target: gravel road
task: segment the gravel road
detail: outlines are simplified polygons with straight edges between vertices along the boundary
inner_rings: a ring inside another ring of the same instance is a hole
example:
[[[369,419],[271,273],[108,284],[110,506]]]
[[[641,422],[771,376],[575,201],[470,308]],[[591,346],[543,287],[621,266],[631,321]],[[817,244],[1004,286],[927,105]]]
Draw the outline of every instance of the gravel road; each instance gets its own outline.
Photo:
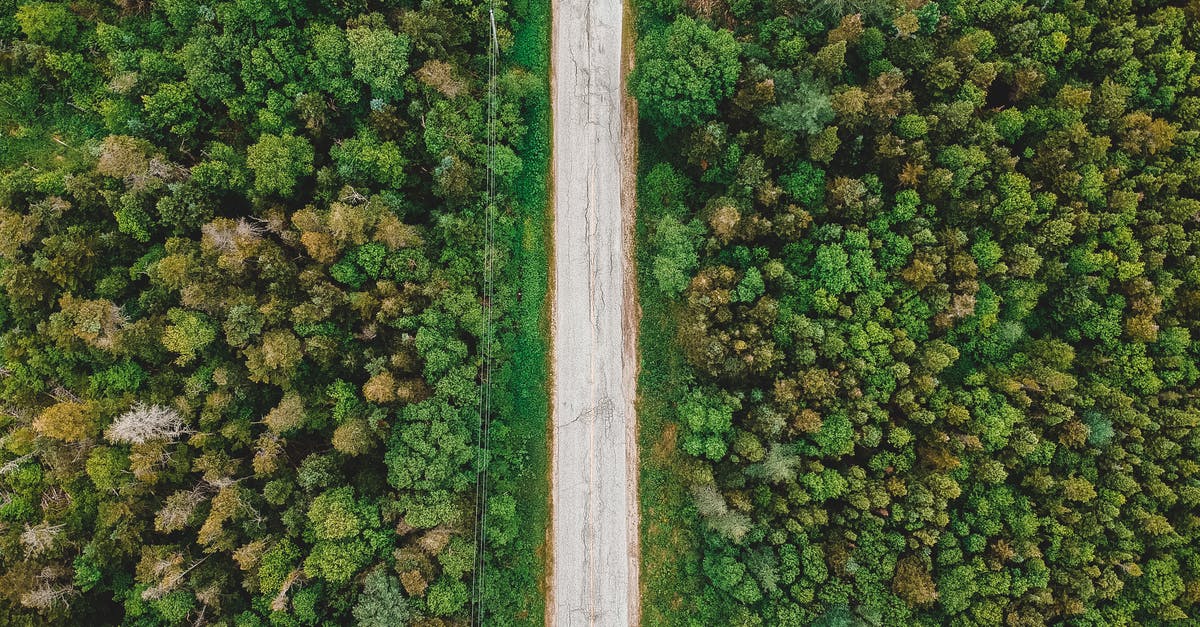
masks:
[[[634,407],[635,368],[632,266],[630,259],[632,206],[622,204],[623,165],[622,62],[622,5],[620,0],[560,0],[553,2],[552,54],[554,170],[554,400],[552,570],[548,623],[559,627],[632,625],[638,622],[636,458]]]

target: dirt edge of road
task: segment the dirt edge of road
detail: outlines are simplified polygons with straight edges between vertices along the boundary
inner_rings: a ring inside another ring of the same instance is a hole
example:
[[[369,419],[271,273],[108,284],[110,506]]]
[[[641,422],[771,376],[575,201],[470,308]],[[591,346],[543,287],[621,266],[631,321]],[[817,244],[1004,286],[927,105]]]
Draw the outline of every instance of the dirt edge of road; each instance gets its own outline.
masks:
[[[546,380],[548,404],[547,411],[547,500],[548,504],[545,534],[544,555],[544,578],[542,582],[545,600],[543,624],[547,627],[554,625],[554,561],[555,469],[556,461],[554,411],[556,399],[555,375],[556,299],[556,244],[555,237],[556,221],[555,208],[556,172],[554,131],[555,103],[555,66],[557,44],[554,35],[556,2],[548,0],[550,14],[549,43],[549,55],[547,85],[549,92],[549,147],[547,177],[547,201],[546,210],[548,217],[543,235],[546,239],[547,277],[546,304],[544,308],[547,329]]]
[[[633,0],[624,0],[622,20],[621,102],[622,106],[622,177],[621,202],[622,208],[624,261],[626,270],[623,294],[624,360],[632,366],[625,369],[625,387],[631,396],[625,402],[634,410],[627,427],[628,510],[630,514],[628,521],[630,595],[629,617],[631,625],[641,625],[640,530],[640,478],[639,423],[636,412],[637,386],[640,370],[640,356],[638,344],[641,310],[638,295],[636,240],[638,145],[638,103],[628,89],[627,79],[635,63],[636,24]]]

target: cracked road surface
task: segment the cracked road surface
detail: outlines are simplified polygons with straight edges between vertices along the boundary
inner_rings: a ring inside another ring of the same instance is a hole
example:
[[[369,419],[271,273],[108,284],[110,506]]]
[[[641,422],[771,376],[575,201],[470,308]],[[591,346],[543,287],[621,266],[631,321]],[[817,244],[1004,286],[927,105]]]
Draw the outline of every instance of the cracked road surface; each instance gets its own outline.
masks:
[[[620,0],[558,0],[553,3],[552,55],[554,171],[554,286],[553,319],[554,398],[552,570],[548,623],[557,627],[624,626],[638,623],[636,452],[634,417],[635,353],[630,253],[632,208],[621,205],[624,159],[622,152],[622,5]]]

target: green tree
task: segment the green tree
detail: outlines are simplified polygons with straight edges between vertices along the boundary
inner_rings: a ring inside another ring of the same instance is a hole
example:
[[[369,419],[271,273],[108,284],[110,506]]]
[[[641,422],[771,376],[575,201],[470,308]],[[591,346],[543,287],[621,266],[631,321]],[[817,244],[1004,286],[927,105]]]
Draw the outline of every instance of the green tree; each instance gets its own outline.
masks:
[[[173,134],[182,138],[191,138],[200,125],[202,111],[198,100],[188,84],[180,82],[163,84],[154,93],[143,96],[143,108],[149,121],[161,130],[168,130]]]
[[[644,115],[664,133],[700,121],[716,114],[718,105],[731,95],[741,69],[739,58],[740,46],[729,31],[713,29],[703,22],[681,15],[665,28],[648,34],[638,42],[637,65],[630,78],[630,82]]]
[[[361,81],[369,86],[373,97],[386,102],[399,101],[403,96],[403,81],[408,69],[409,39],[405,36],[399,35],[384,27],[359,27],[346,30],[346,35],[349,45],[349,53],[352,64],[351,73],[354,79]]]
[[[165,347],[179,355],[175,362],[179,365],[186,365],[192,361],[208,346],[216,339],[216,329],[207,316],[199,312],[175,308],[168,312],[167,317],[172,323],[164,328],[162,336],[162,342]]]
[[[780,177],[780,184],[784,192],[806,207],[814,208],[820,205],[825,196],[825,172],[806,161],[801,161],[795,171]]]
[[[47,45],[74,44],[77,30],[76,19],[68,10],[66,5],[48,2],[33,2],[20,5],[14,16],[23,34],[33,43]]]
[[[461,581],[448,579],[443,577],[432,585],[427,594],[427,606],[431,614],[438,616],[449,616],[458,612],[468,601],[469,593],[465,584]]]
[[[816,259],[812,272],[814,280],[829,293],[836,296],[851,290],[853,281],[849,266],[849,256],[840,244],[824,244],[817,250]]]
[[[289,196],[295,189],[298,179],[311,175],[314,157],[313,148],[305,138],[288,135],[279,135],[263,134],[254,145],[247,149],[247,165],[254,175],[254,190],[261,195]]]
[[[687,286],[698,264],[698,250],[704,230],[700,222],[694,220],[685,225],[672,215],[665,215],[656,223],[654,239],[652,244],[654,253],[652,270],[660,290],[669,296],[678,296]]]
[[[331,150],[331,155],[338,166],[338,173],[350,183],[357,185],[390,188],[398,188],[404,184],[407,162],[397,144],[391,141],[381,142],[371,134],[360,134],[343,142]]]
[[[733,291],[731,295],[731,301],[741,303],[751,303],[765,293],[765,284],[760,270],[755,267],[750,267],[746,272]]]
[[[373,571],[365,578],[363,591],[358,597],[352,611],[357,624],[363,627],[405,627],[413,616],[399,581],[395,576],[381,568]]]
[[[260,334],[266,319],[254,306],[247,304],[239,304],[230,308],[223,326],[226,342],[232,347],[243,347],[254,337]]]
[[[695,389],[686,401],[679,405],[677,412],[681,423],[686,429],[683,444],[683,449],[693,456],[704,457],[714,461],[722,459],[726,454],[729,440],[732,435],[733,413],[740,405],[735,399],[709,395]]]
[[[330,24],[316,24],[306,29],[306,34],[310,39],[308,67],[315,85],[331,94],[337,102],[343,105],[351,105],[356,103],[360,97],[358,89],[351,79],[351,66],[350,47],[346,32],[337,26]],[[323,102],[315,101],[320,103],[322,117],[325,109]]]
[[[765,124],[792,133],[798,133],[805,136],[816,135],[822,132],[828,123],[834,120],[835,114],[830,96],[819,84],[803,81],[796,86],[791,95],[777,106],[765,111],[761,117]]]
[[[371,560],[371,552],[367,542],[360,538],[352,538],[335,541],[331,540],[318,541],[304,560],[304,572],[310,576],[323,579],[335,585],[346,584]]]

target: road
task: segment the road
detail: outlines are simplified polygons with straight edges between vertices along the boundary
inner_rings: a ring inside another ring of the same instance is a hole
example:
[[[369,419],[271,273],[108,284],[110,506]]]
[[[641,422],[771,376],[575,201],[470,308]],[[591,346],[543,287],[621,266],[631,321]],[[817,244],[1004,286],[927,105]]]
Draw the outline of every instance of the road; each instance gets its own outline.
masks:
[[[632,216],[626,149],[632,143],[623,109],[622,76],[622,5],[620,0],[554,0],[553,5],[552,58],[554,204],[553,387],[552,535],[553,555],[547,622],[557,627],[624,626],[638,623],[637,492],[637,458],[634,413],[636,306],[633,301]]]

